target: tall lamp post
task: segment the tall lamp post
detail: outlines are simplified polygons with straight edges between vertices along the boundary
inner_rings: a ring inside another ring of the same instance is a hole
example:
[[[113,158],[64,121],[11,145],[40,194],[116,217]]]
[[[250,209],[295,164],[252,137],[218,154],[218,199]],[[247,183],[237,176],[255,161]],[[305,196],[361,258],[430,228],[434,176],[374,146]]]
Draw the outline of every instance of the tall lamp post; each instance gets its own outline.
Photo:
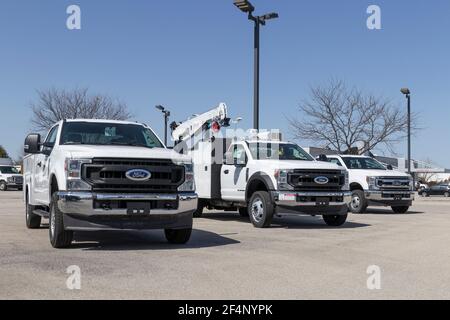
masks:
[[[408,131],[408,174],[412,175],[411,174],[411,93],[409,89],[407,88],[401,88],[401,93],[405,95],[407,99],[407,103]]]
[[[234,0],[234,5],[238,8],[243,12],[248,14],[248,19],[254,22],[254,129],[259,130],[259,94],[260,62],[260,25],[264,26],[268,20],[275,19],[280,16],[276,13],[271,13],[259,16],[254,16],[253,13],[255,9],[253,5],[247,0]]]
[[[164,143],[167,147],[168,133],[168,126],[169,118],[171,114],[170,111],[166,110],[163,106],[159,105],[155,106],[155,108],[163,113],[164,117],[164,125],[165,123],[164,130]]]

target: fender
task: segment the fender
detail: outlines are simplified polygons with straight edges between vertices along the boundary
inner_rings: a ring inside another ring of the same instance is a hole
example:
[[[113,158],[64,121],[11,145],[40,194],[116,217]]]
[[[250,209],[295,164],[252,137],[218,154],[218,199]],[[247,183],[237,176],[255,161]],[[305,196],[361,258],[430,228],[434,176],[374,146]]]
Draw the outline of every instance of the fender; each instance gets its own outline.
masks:
[[[259,181],[263,183],[267,190],[268,190],[271,197],[272,199],[272,194],[269,192],[276,190],[271,178],[266,173],[262,172],[256,172],[251,176],[247,182],[246,191],[245,196],[246,194],[246,201],[249,201],[249,186],[251,186],[253,181]]]

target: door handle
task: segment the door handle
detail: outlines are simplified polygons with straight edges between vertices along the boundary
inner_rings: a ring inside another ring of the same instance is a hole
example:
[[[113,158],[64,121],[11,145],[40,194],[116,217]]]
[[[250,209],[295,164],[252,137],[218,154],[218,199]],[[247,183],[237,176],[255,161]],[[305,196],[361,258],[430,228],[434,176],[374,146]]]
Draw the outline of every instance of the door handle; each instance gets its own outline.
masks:
[[[230,171],[229,170],[225,170],[224,173],[224,174],[228,175],[226,174],[229,174]]]

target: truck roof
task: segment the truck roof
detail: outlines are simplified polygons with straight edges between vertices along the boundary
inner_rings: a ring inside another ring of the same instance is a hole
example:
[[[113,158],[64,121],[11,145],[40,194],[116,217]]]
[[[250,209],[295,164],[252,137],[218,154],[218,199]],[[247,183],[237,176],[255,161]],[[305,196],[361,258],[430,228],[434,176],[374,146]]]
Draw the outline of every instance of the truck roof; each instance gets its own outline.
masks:
[[[109,123],[124,124],[128,124],[141,125],[143,124],[136,121],[132,121],[114,120],[96,119],[67,119],[66,122],[81,122],[100,123]]]
[[[329,157],[338,156],[336,157],[346,158],[350,158],[348,157],[355,158],[370,158],[372,157],[361,155],[329,155]]]

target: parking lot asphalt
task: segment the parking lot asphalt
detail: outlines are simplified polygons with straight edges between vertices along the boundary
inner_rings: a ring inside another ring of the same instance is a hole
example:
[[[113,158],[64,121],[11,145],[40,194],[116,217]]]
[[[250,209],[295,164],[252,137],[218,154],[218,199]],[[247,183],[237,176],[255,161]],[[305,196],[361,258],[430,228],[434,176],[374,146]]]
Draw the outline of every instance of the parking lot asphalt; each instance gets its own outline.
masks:
[[[167,245],[162,231],[83,233],[75,234],[76,241],[71,249],[58,250],[51,248],[48,238],[48,227],[44,224],[40,230],[27,230],[25,226],[24,209],[21,192],[9,191],[0,193],[0,299],[252,299],[450,299],[450,201],[439,199],[418,199],[409,214],[393,214],[388,208],[369,209],[369,213],[350,216],[347,224],[339,228],[328,228],[319,217],[291,217],[275,218],[273,228],[256,230],[247,220],[234,213],[213,212],[195,220],[193,236],[186,246]],[[79,266],[81,273],[81,290],[69,290],[66,285],[68,277],[67,268],[73,265]],[[380,267],[380,289],[368,290],[368,267],[373,265]]]

